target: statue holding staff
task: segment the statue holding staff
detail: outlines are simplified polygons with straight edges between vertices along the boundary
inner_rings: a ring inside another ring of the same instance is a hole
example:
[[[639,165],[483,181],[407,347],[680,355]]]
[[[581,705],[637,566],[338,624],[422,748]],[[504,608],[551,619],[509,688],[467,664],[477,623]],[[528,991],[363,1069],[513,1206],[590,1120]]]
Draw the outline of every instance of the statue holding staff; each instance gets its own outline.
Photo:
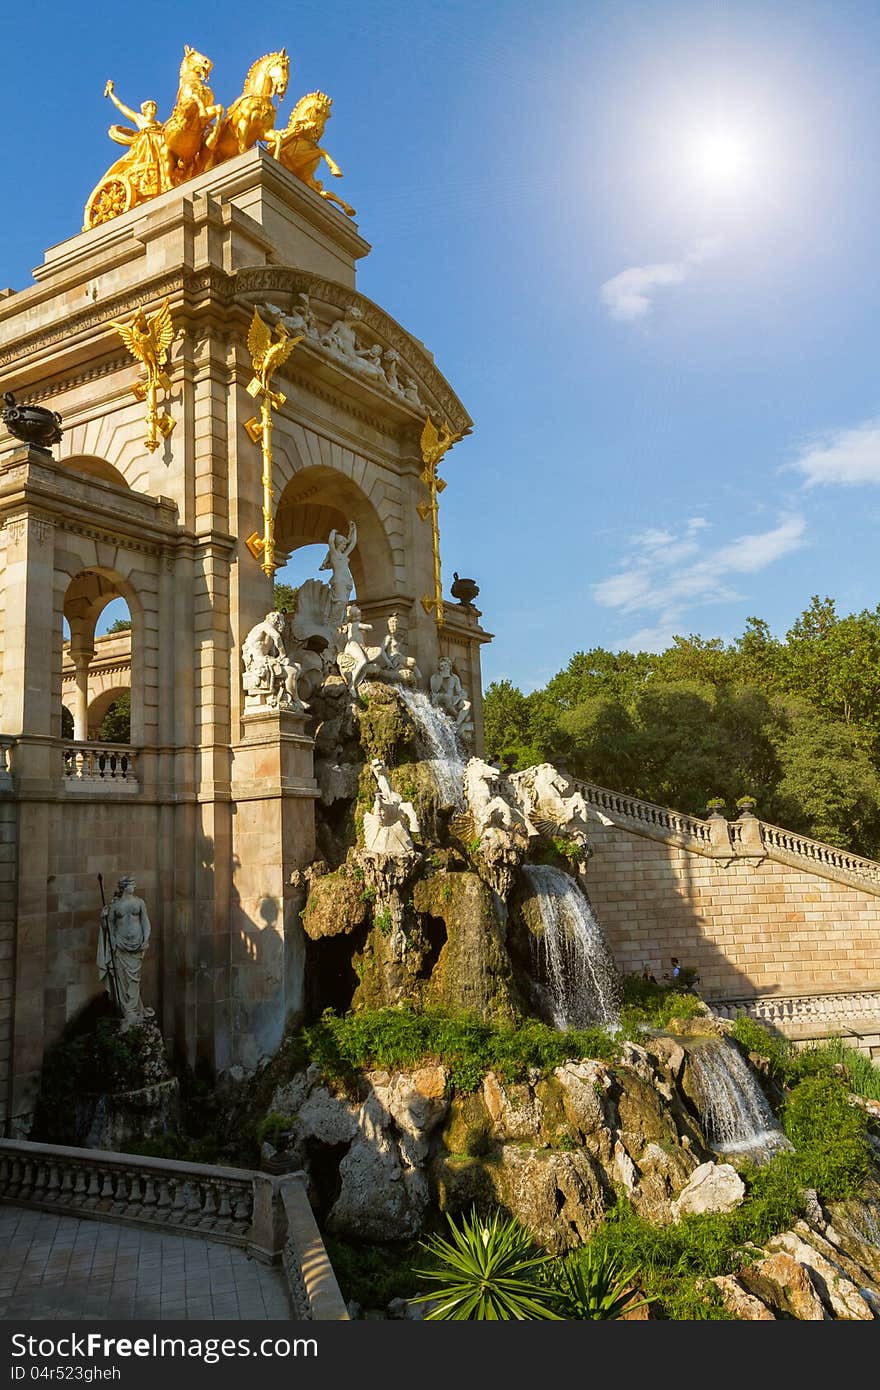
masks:
[[[97,957],[98,972],[109,996],[122,1012],[124,1031],[153,1017],[153,1010],[144,1007],[140,992],[141,969],[151,931],[146,905],[135,893],[136,882],[130,875],[120,879],[110,903],[102,908]]]

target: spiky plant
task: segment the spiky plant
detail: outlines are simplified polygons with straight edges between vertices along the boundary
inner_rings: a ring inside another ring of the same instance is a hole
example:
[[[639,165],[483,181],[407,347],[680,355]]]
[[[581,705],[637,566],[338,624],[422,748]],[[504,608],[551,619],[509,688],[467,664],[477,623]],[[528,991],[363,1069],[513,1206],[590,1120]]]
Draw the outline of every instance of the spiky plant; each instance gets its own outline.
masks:
[[[556,1301],[555,1291],[537,1284],[536,1273],[551,1257],[538,1253],[527,1231],[513,1217],[504,1217],[497,1209],[488,1219],[482,1219],[474,1211],[464,1216],[460,1228],[449,1215],[451,1239],[433,1235],[419,1243],[436,1261],[436,1268],[414,1271],[424,1280],[434,1285],[434,1290],[412,1301],[432,1303],[426,1315],[427,1320],[559,1320],[553,1306]]]
[[[555,1285],[561,1299],[564,1318],[576,1320],[619,1320],[625,1313],[648,1305],[644,1298],[634,1299],[637,1269],[625,1270],[611,1252],[598,1250],[588,1244],[575,1258],[567,1260],[559,1267],[555,1280]]]

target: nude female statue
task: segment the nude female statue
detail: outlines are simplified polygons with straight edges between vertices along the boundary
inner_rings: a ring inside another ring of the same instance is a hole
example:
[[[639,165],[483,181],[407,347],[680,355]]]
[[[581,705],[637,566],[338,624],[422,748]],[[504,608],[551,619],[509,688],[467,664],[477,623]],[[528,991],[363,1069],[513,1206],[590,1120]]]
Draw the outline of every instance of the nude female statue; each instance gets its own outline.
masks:
[[[328,551],[320,567],[321,570],[331,570],[332,576],[329,586],[332,605],[337,624],[341,622],[354,587],[354,583],[349,564],[349,558],[357,542],[357,529],[353,520],[349,526],[347,537],[333,529],[328,540]]]

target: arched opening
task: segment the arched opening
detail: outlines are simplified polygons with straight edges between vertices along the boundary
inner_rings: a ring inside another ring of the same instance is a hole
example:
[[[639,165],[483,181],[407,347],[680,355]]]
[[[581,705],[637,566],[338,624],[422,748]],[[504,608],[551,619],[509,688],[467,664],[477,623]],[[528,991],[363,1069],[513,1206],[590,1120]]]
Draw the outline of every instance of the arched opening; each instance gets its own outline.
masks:
[[[104,743],[131,744],[131,687],[122,688],[116,687],[104,691],[89,704],[87,725],[89,740]]]
[[[394,567],[391,547],[376,508],[363,491],[347,477],[325,466],[314,466],[299,471],[286,486],[280,498],[275,525],[277,557],[286,561],[276,574],[276,581],[298,585],[308,578],[317,578],[331,531],[346,533],[352,521],[357,526],[357,543],[349,561],[358,601],[365,602],[392,594],[395,589]],[[291,558],[307,547],[309,551],[300,561]],[[307,562],[311,567],[307,573],[303,572]]]
[[[64,647],[62,661],[62,736],[78,742],[94,741],[130,744],[142,741],[142,718],[139,696],[141,682],[140,605],[127,583],[113,573],[95,568],[83,571],[70,580],[63,603]]]
[[[59,460],[62,467],[89,478],[123,487],[130,491],[129,486],[122,474],[117,468],[106,460],[98,456],[82,454]]]

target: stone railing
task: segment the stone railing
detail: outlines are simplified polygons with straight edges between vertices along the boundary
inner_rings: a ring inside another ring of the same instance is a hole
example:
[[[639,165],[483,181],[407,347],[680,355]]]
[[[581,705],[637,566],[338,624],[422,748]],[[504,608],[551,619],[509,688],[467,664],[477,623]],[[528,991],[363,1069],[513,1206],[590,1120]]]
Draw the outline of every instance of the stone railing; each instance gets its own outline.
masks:
[[[826,1036],[849,1032],[880,1032],[880,990],[788,996],[723,998],[705,1000],[713,1012],[723,1018],[733,1019],[742,1014],[782,1031],[809,1029]]]
[[[282,1258],[291,1298],[299,1316],[316,1320],[348,1320],[349,1314],[331,1266],[303,1185],[287,1181],[282,1185],[281,1194],[286,1220],[286,1237]]]
[[[862,885],[873,884],[876,892],[880,893],[880,864],[849,852],[796,834],[783,828],[761,821],[762,839],[766,853],[771,857],[799,867],[809,868],[818,873],[828,872],[835,876],[843,876]]]
[[[30,1143],[26,1141],[0,1140],[0,1199],[74,1215],[102,1217],[139,1225],[158,1225],[177,1230],[195,1230],[228,1243],[252,1247],[271,1257],[280,1247],[271,1239],[271,1208],[274,1192],[272,1177],[243,1170],[217,1168],[106,1151]]]
[[[577,781],[576,785],[591,806],[614,821],[629,822],[654,838],[670,840],[703,853],[712,853],[712,836],[708,822],[589,783]]]
[[[164,1230],[239,1246],[267,1264],[282,1260],[295,1317],[316,1320],[346,1320],[348,1314],[310,1206],[302,1173],[275,1176],[255,1171],[194,1164],[105,1151],[0,1139],[0,1201],[71,1216]]]
[[[720,814],[708,820],[682,814],[593,784],[575,780],[575,784],[596,812],[626,829],[710,857],[727,864],[738,860],[756,864],[767,858],[880,895],[880,863],[797,834],[747,814],[730,823]]]
[[[63,773],[65,785],[71,788],[90,790],[110,788],[126,792],[135,792],[139,789],[136,771],[136,762],[138,750],[127,745],[84,742],[66,742],[61,746]]]

